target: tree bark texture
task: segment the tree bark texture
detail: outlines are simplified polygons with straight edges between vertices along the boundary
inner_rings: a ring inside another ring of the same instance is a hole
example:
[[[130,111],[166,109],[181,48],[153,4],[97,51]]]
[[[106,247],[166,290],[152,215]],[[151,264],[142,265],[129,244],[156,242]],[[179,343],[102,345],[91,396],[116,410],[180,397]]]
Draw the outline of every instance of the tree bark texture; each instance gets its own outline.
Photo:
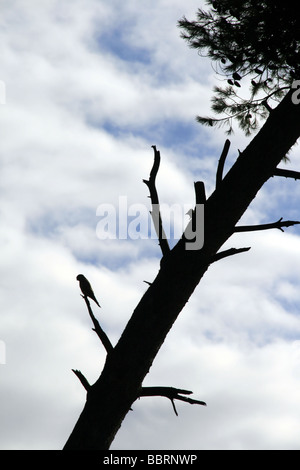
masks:
[[[292,103],[290,92],[272,112],[262,128],[245,149],[238,157],[236,162],[222,180],[218,182],[217,188],[205,202],[205,232],[204,245],[201,250],[186,250],[184,236],[169,253],[162,258],[160,269],[156,277],[143,296],[134,311],[117,344],[107,356],[106,362],[100,377],[89,389],[85,406],[64,448],[78,450],[97,450],[109,448],[123,420],[138,396],[142,383],[169,331],[177,317],[187,302],[220,248],[233,233],[237,223],[264,183],[272,176],[279,163],[300,136],[300,106]]]

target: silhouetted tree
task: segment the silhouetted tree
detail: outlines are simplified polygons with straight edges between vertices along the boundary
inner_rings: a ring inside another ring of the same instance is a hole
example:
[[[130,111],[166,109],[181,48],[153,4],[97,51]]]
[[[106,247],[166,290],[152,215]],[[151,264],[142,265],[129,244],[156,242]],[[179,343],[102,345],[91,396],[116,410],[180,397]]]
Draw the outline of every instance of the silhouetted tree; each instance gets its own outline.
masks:
[[[209,267],[215,262],[232,255],[248,251],[249,247],[236,248],[220,251],[223,244],[237,231],[263,230],[288,226],[298,222],[279,220],[273,223],[255,226],[240,226],[236,224],[265,182],[274,175],[300,179],[299,173],[276,167],[300,136],[300,106],[294,98],[295,91],[292,87],[293,73],[297,73],[298,48],[299,44],[297,37],[293,38],[289,30],[295,32],[300,23],[296,15],[291,15],[285,7],[288,2],[283,3],[281,13],[285,12],[284,20],[275,21],[276,13],[282,4],[276,1],[222,1],[210,2],[214,9],[206,13],[199,10],[197,24],[182,20],[180,25],[188,31],[187,37],[193,46],[208,50],[210,57],[224,65],[223,74],[232,74],[232,79],[238,83],[248,74],[257,73],[256,80],[267,95],[262,100],[276,97],[279,103],[274,109],[264,106],[270,115],[262,114],[266,121],[260,130],[246,148],[237,156],[237,160],[224,177],[223,169],[230,142],[226,141],[216,169],[216,188],[206,201],[203,182],[195,182],[195,207],[190,221],[182,237],[172,250],[163,235],[163,221],[160,214],[158,194],[155,185],[155,178],[159,168],[160,154],[154,145],[154,161],[149,180],[144,180],[149,189],[153,206],[152,215],[158,235],[162,256],[159,271],[136,307],[117,344],[113,347],[93,314],[87,296],[83,296],[95,329],[107,352],[106,362],[98,380],[91,386],[80,371],[73,370],[87,391],[87,399],[83,410],[66,444],[64,449],[108,449],[131,406],[137,398],[152,395],[167,396],[173,403],[176,398],[191,403],[205,404],[186,396],[191,391],[168,387],[142,387],[143,381],[170,329]],[[202,249],[188,250],[186,245],[198,204],[205,204],[204,243]],[[259,103],[252,98],[248,104],[252,113],[260,113]],[[234,116],[226,106],[230,119]],[[267,7],[271,16],[272,21],[268,20]],[[229,90],[238,85],[233,82]],[[253,125],[244,127],[247,132]]]
[[[215,86],[212,102],[212,109],[217,114],[223,114],[222,118],[198,117],[198,121],[203,124],[212,126],[226,124],[228,128],[228,134],[232,132],[232,119],[238,120],[240,127],[248,134],[257,129],[259,118],[265,119],[272,108],[272,104],[280,101],[295,79],[300,78],[300,65],[299,61],[300,47],[300,34],[299,21],[294,0],[228,0],[212,0],[205,2],[212,7],[207,10],[198,9],[196,21],[189,21],[185,17],[178,22],[183,31],[182,37],[186,39],[191,47],[197,49],[199,53],[210,57],[217,71],[224,79],[226,86]]]

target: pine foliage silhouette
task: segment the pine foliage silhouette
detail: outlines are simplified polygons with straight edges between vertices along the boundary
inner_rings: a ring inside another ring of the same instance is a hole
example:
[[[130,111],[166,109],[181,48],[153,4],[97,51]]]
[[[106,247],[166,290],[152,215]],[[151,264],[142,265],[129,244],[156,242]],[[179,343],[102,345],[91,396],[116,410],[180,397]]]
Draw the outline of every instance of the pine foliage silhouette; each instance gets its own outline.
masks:
[[[300,39],[299,16],[295,11],[296,5],[294,1],[268,0],[210,0],[206,2],[210,8],[206,9],[198,9],[196,20],[189,21],[185,16],[179,21],[179,25],[182,30],[182,37],[187,40],[190,47],[197,49],[200,55],[210,57],[222,84],[215,86],[212,101],[212,109],[220,118],[198,116],[197,120],[202,124],[212,126],[226,125],[228,135],[233,132],[233,121],[236,120],[245,133],[249,135],[258,128],[260,121],[267,118],[272,107],[279,102],[289,89],[294,80],[300,78]]]

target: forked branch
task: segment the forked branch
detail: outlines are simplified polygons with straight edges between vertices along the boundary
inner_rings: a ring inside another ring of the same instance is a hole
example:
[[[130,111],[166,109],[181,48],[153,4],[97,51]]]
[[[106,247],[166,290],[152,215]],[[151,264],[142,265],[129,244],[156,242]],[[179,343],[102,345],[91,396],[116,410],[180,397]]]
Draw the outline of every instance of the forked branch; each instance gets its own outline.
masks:
[[[86,303],[88,310],[90,316],[94,325],[93,332],[94,330],[100,339],[108,354],[109,353],[113,350],[113,347],[109,339],[106,334],[101,327],[98,321],[95,317],[93,313],[87,296],[83,295],[82,296]],[[76,375],[87,392],[89,391],[91,386],[86,378],[82,373],[80,370],[72,369],[75,375]]]
[[[149,180],[143,180],[149,189],[152,206],[152,210],[151,214],[154,225],[162,252],[163,256],[168,254],[170,252],[170,248],[163,227],[161,215],[160,210],[158,194],[156,188],[155,184],[156,176],[158,172],[160,164],[160,152],[157,150],[155,145],[151,146],[154,150],[154,160],[152,168],[150,174]]]
[[[240,232],[257,231],[266,230],[276,228],[284,232],[283,228],[281,227],[289,227],[300,223],[299,221],[282,221],[281,217],[277,222],[266,224],[251,225],[241,226],[237,226],[235,227],[234,232]]]
[[[193,393],[192,391],[174,388],[174,387],[157,386],[155,387],[142,387],[139,394],[138,399],[139,397],[154,396],[163,396],[167,398],[171,401],[176,417],[178,414],[174,403],[174,399],[186,402],[190,404],[196,404],[206,406],[206,402],[197,400],[181,395],[189,395]]]

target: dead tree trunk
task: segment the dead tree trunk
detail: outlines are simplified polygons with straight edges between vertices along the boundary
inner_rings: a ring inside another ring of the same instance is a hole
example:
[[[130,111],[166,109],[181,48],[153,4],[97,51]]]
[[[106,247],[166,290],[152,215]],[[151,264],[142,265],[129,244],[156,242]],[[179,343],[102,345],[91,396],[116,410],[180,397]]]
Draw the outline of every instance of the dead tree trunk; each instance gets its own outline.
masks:
[[[88,387],[86,404],[64,448],[69,449],[95,450],[108,449],[132,404],[142,393],[141,389],[144,378],[149,371],[153,361],[174,322],[210,265],[217,260],[246,249],[219,251],[223,244],[234,232],[238,221],[265,182],[274,175],[278,164],[300,136],[300,106],[292,104],[290,92],[273,111],[260,131],[241,154],[225,177],[221,179],[219,173],[217,188],[205,203],[205,228],[204,247],[199,250],[187,250],[185,245],[186,241],[184,236],[171,251],[166,250],[161,262],[161,267],[156,277],[147,290],[134,311],[116,346],[108,354],[104,368],[99,378],[93,385]]]

